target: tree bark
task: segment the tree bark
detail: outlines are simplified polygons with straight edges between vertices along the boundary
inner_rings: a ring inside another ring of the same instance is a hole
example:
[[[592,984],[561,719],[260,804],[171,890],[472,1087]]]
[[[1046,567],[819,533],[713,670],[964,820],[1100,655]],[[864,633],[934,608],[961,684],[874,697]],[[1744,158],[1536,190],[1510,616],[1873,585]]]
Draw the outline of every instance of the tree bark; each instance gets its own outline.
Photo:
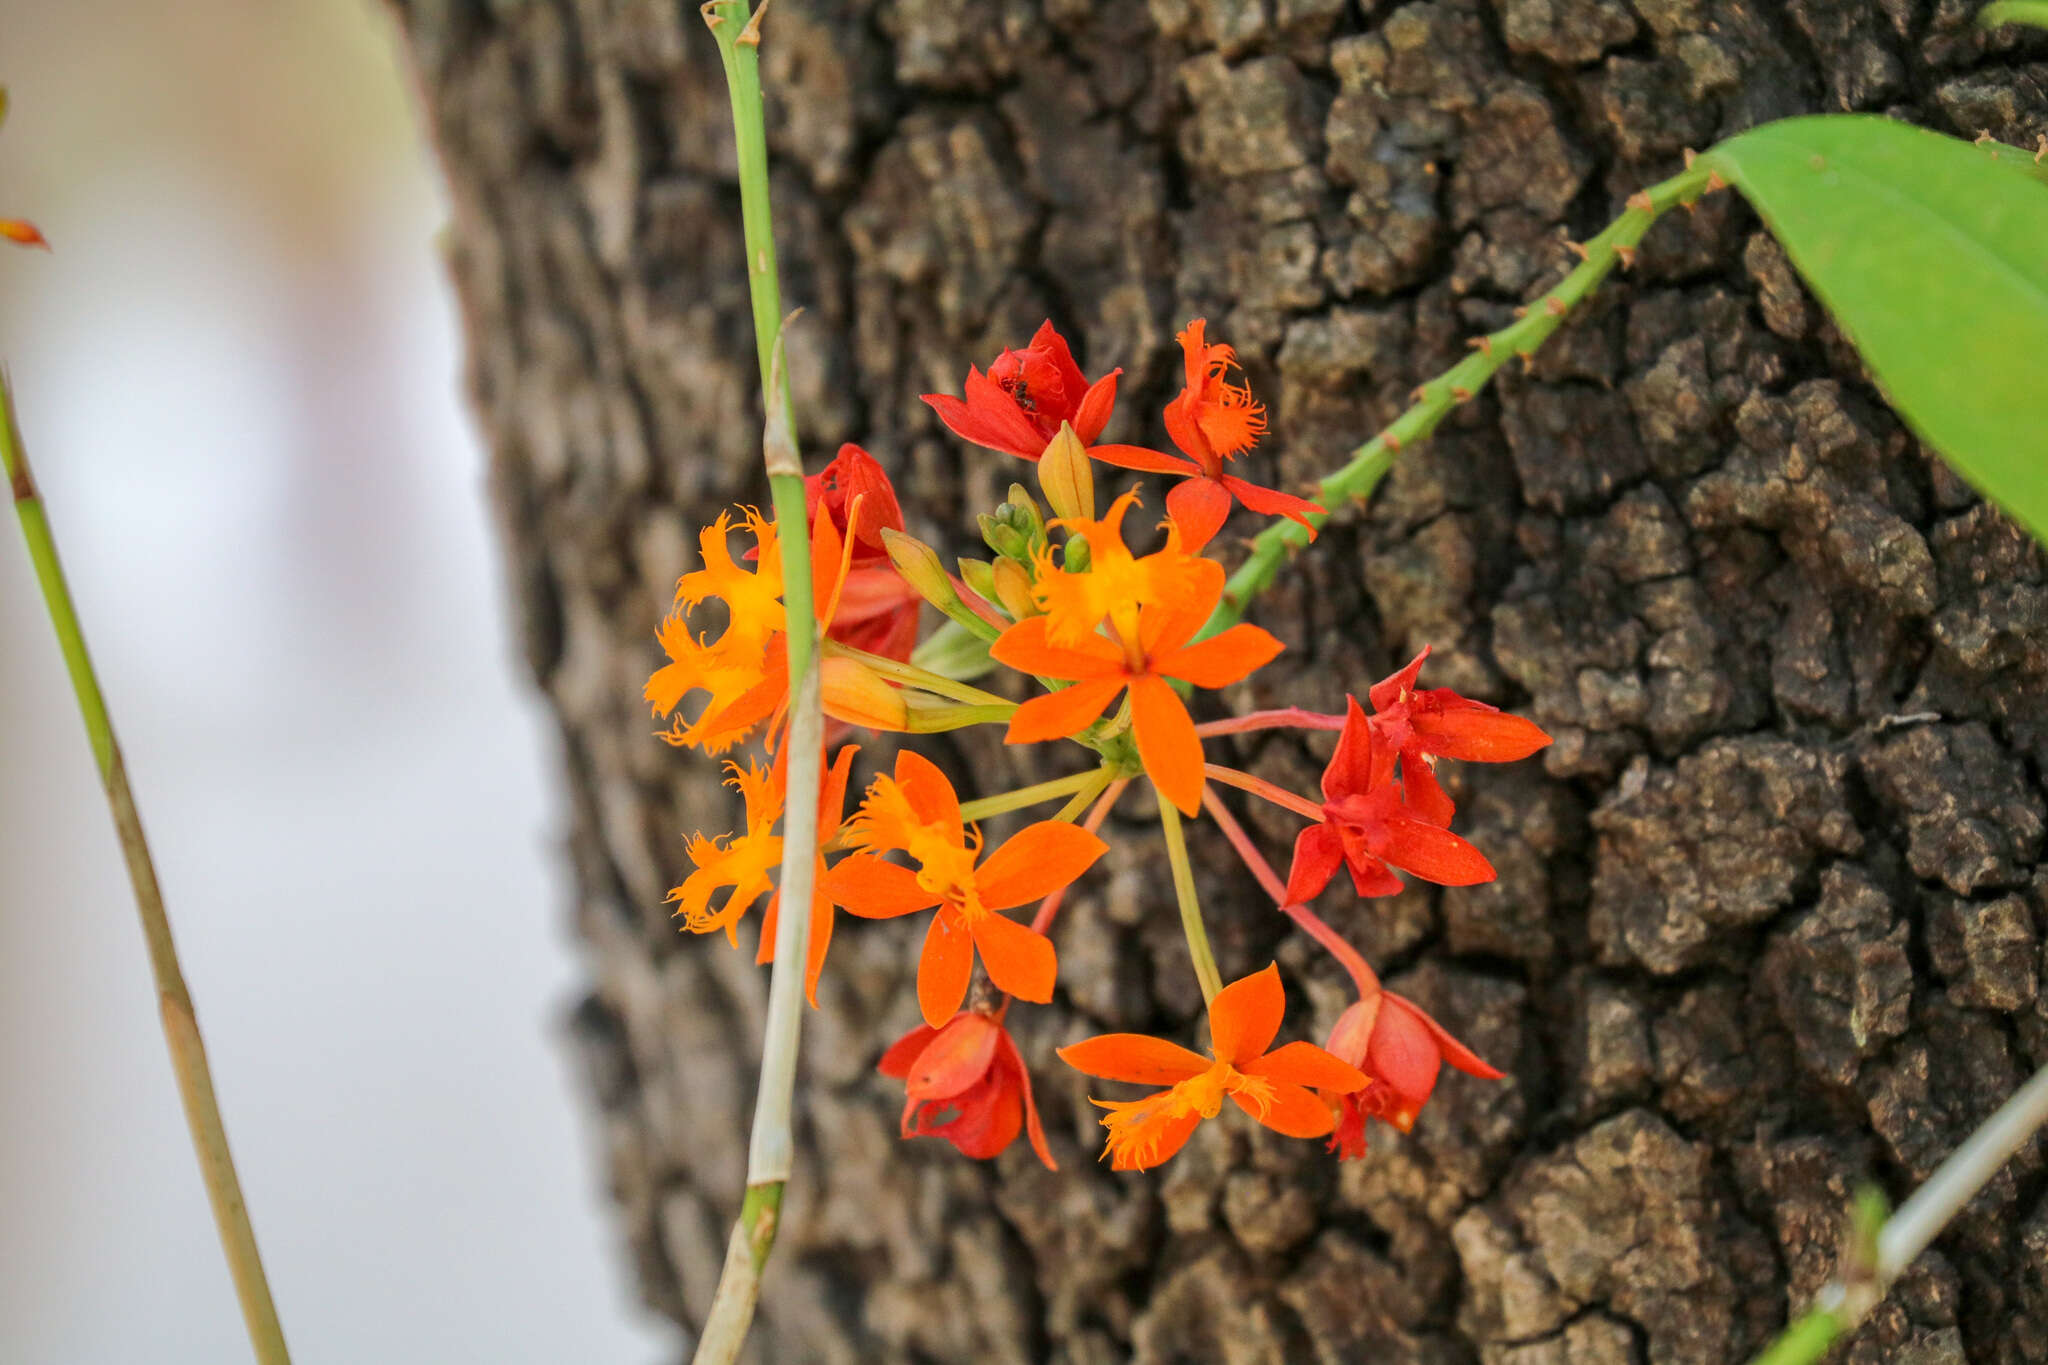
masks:
[[[1369,511],[1340,517],[1253,613],[1290,647],[1231,702],[1332,708],[1430,642],[1432,680],[1528,713],[1558,738],[1539,762],[1454,773],[1462,828],[1501,868],[1497,884],[1321,907],[1390,977],[1511,1074],[1498,1084],[1448,1074],[1417,1129],[1340,1168],[1321,1148],[1220,1121],[1154,1177],[1114,1177],[1098,1165],[1095,1114],[1050,1049],[1103,1028],[1192,1034],[1199,1010],[1157,841],[1134,822],[1062,916],[1060,998],[1017,1016],[1062,1171],[1043,1172],[1021,1143],[992,1165],[895,1137],[898,1089],[872,1073],[881,1048],[914,1021],[915,925],[845,925],[806,1030],[799,1165],[754,1347],[759,1361],[1720,1362],[1744,1359],[1831,1271],[1840,1212],[1866,1176],[1901,1196],[2048,1055],[2041,771],[2048,755],[2048,579],[2041,554],[1907,434],[1751,213],[1725,193],[1667,221],[1554,343],[1402,457]],[[1859,108],[2032,147],[2048,129],[2048,43],[1976,35],[1965,0],[1043,0],[776,0],[763,45],[787,297],[808,309],[789,352],[809,462],[857,439],[893,469],[915,532],[951,548],[1024,466],[948,438],[920,402],[1050,317],[1076,339],[1088,372],[1126,368],[1114,439],[1154,441],[1188,317],[1236,345],[1275,420],[1249,472],[1295,488],[1396,414],[1409,390],[1572,265],[1570,249],[1693,148],[1783,114]],[[760,425],[724,86],[696,14],[671,0],[416,0],[400,5],[457,209],[449,241],[528,664],[562,724],[580,933],[594,982],[573,1023],[603,1120],[611,1179],[647,1301],[687,1326],[702,1319],[737,1202],[766,978],[747,954],[678,934],[662,898],[685,870],[679,832],[730,825],[714,765],[658,744],[638,696],[672,587],[717,506],[761,498]],[[2048,1203],[2038,1142],[2001,1175],[1854,1340],[1856,1361],[2048,1362]],[[1223,847],[1198,847],[1226,977],[1279,958],[1297,1001],[1291,1028],[1319,1039],[1345,1001],[1341,974],[1265,907]],[[973,737],[950,751],[958,775],[1053,776],[1047,755]],[[1249,737],[1246,765],[1305,790],[1317,757],[1287,737]],[[1293,829],[1250,813],[1277,852]]]

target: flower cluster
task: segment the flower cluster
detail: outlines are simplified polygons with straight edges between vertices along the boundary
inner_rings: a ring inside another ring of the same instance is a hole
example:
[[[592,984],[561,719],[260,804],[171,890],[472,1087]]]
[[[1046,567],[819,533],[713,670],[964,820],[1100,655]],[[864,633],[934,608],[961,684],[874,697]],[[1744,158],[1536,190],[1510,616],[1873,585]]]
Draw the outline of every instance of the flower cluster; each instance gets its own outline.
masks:
[[[1268,428],[1231,347],[1212,341],[1199,318],[1179,333],[1183,386],[1161,415],[1173,452],[1101,441],[1114,410],[1119,371],[1089,381],[1050,322],[1029,343],[967,373],[962,395],[926,395],[939,420],[963,441],[1032,463],[1044,505],[1019,483],[980,526],[988,554],[946,566],[935,549],[909,536],[897,494],[877,460],[851,444],[807,484],[813,575],[829,759],[821,794],[805,988],[814,1005],[837,911],[877,920],[929,913],[915,983],[922,1023],[885,1051],[879,1071],[905,1083],[904,1136],[941,1136],[971,1158],[992,1158],[1026,1133],[1034,1153],[1053,1166],[1023,1056],[1007,1025],[1012,1001],[1050,1002],[1061,970],[1050,931],[1067,890],[1108,851],[1099,830],[1124,793],[1140,779],[1153,787],[1194,969],[1208,1001],[1208,1053],[1138,1034],[1109,1034],[1059,1047],[1059,1058],[1089,1077],[1152,1088],[1138,1099],[1098,1100],[1113,1168],[1142,1171],[1169,1159],[1227,1098],[1254,1120],[1288,1136],[1323,1139],[1344,1158],[1364,1155],[1368,1119],[1410,1129],[1446,1064],[1479,1078],[1501,1076],[1414,1003],[1384,989],[1366,960],[1309,909],[1343,868],[1360,897],[1393,895],[1407,876],[1451,886],[1493,879],[1487,858],[1450,828],[1455,808],[1437,774],[1441,761],[1516,761],[1550,742],[1535,724],[1445,690],[1418,687],[1428,650],[1331,716],[1288,707],[1197,723],[1190,699],[1241,681],[1279,655],[1282,643],[1254,624],[1212,630],[1227,590],[1225,567],[1209,550],[1234,507],[1318,527],[1323,508],[1228,472]],[[758,743],[761,757],[725,763],[745,810],[738,832],[688,838],[689,873],[669,897],[684,928],[737,942],[748,912],[762,905],[758,960],[773,956],[787,757],[788,649],[778,526],[747,508],[721,516],[699,534],[700,567],[683,576],[657,638],[668,658],[643,691],[669,743],[719,756]],[[1278,1039],[1287,1003],[1274,965],[1223,985],[1209,948],[1182,819],[1203,820],[1237,852],[1275,905],[1344,965],[1358,992],[1324,1046]],[[851,728],[913,734],[999,724],[1009,745],[1071,740],[1090,760],[1072,775],[966,803],[931,759],[903,746],[847,810],[857,746],[836,740]],[[1316,799],[1208,759],[1206,740],[1273,727],[1337,735]],[[1229,810],[1218,788],[1235,788],[1302,819],[1284,879]],[[1172,477],[1157,535],[1134,545],[1139,488],[1096,505],[1097,466]],[[1059,809],[989,848],[980,821],[1054,801]],[[986,690],[973,681],[999,666],[1019,676],[1025,699]],[[926,603],[948,620],[920,638]]]

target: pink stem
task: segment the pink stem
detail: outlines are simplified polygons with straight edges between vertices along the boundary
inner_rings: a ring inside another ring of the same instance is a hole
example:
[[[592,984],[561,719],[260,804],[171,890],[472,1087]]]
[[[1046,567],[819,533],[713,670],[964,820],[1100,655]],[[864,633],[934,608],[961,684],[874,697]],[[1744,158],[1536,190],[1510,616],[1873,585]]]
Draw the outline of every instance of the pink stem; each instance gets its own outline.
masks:
[[[1237,770],[1214,764],[1205,764],[1205,772],[1208,777],[1224,784],[1238,788],[1319,823],[1324,820],[1324,812],[1320,805],[1265,780]]]
[[[1292,728],[1322,731],[1342,731],[1346,720],[1344,716],[1313,712],[1297,707],[1247,713],[1246,715],[1196,725],[1196,732],[1199,737],[1206,738],[1276,728]]]
[[[1257,880],[1279,909],[1335,956],[1351,976],[1363,999],[1380,988],[1378,975],[1353,947],[1304,905],[1289,902],[1284,884],[1241,826],[1213,792],[1204,792],[1204,807]]]

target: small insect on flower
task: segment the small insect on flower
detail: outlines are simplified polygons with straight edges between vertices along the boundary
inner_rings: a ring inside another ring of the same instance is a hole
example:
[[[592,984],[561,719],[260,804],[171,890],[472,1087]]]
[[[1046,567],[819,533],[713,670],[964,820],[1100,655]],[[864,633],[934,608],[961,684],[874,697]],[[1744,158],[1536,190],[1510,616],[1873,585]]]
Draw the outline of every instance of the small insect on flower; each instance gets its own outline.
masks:
[[[991,1159],[1009,1147],[1021,1130],[1027,1133],[1034,1152],[1049,1171],[1059,1169],[1046,1144],[1028,1074],[1014,1041],[998,1018],[975,1011],[962,1011],[939,1029],[924,1024],[905,1034],[886,1051],[877,1069],[881,1074],[906,1081],[906,1101],[900,1128],[903,1138],[930,1136],[946,1139],[968,1158]]]
[[[1108,1112],[1101,1122],[1109,1132],[1105,1152],[1114,1170],[1147,1170],[1178,1153],[1203,1119],[1216,1117],[1226,1096],[1262,1125],[1289,1136],[1313,1139],[1331,1134],[1336,1121],[1329,1105],[1311,1090],[1345,1095],[1366,1087],[1369,1078],[1353,1065],[1312,1044],[1298,1041],[1270,1049],[1284,1016],[1285,998],[1276,965],[1269,966],[1220,990],[1208,1007],[1213,1051],[1209,1058],[1161,1039],[1135,1034],[1105,1034],[1059,1050],[1058,1056],[1084,1074],[1109,1080],[1169,1087],[1138,1100],[1125,1102],[1090,1101]]]
[[[1048,938],[998,912],[1042,898],[1076,880],[1107,848],[1094,833],[1059,821],[1040,821],[1018,832],[983,860],[981,832],[964,824],[956,794],[940,769],[917,753],[905,749],[898,754],[894,774],[877,776],[846,834],[861,850],[834,864],[822,883],[834,903],[865,918],[891,918],[937,907],[924,943],[917,979],[918,997],[925,1021],[936,1029],[953,1017],[965,999],[977,951],[997,988],[1026,1001],[1049,1002],[1057,973],[1056,951]],[[902,851],[919,865],[914,871],[878,855]]]
[[[1365,1156],[1367,1119],[1378,1119],[1408,1133],[1432,1092],[1444,1063],[1480,1079],[1502,1079],[1503,1073],[1486,1063],[1416,1004],[1391,992],[1377,989],[1346,1009],[1334,1027],[1327,1048],[1331,1054],[1367,1072],[1372,1078],[1366,1086],[1349,1092],[1326,1091],[1326,1099],[1337,1107],[1337,1122],[1328,1147],[1346,1160]]]

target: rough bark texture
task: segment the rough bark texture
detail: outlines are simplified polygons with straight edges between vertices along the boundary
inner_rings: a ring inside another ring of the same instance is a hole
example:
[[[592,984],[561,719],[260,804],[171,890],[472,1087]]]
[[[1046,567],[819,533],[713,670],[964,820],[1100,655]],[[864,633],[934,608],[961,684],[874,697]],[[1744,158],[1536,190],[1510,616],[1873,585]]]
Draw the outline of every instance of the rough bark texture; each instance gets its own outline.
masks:
[[[2048,761],[2048,579],[2041,556],[1907,435],[1746,207],[1726,194],[1668,222],[1556,343],[1402,459],[1369,513],[1340,520],[1257,610],[1291,649],[1230,701],[1327,706],[1433,641],[1435,681],[1526,711],[1558,737],[1539,763],[1456,773],[1464,828],[1500,865],[1498,884],[1323,907],[1391,976],[1512,1073],[1498,1085],[1449,1076],[1416,1131],[1341,1169],[1317,1147],[1219,1121],[1158,1177],[1114,1178],[1097,1166],[1094,1114],[1050,1047],[1104,1027],[1190,1032],[1198,1005],[1155,844],[1137,823],[1063,916],[1061,999],[1020,1017],[1063,1171],[1047,1175],[1020,1145],[992,1167],[896,1139],[894,1087],[871,1074],[881,1046],[911,1023],[915,924],[846,926],[806,1036],[801,1163],[756,1345],[761,1361],[1716,1362],[1739,1360],[1830,1272],[1838,1213],[1865,1175],[1902,1194],[2048,1055],[2041,766]],[[1177,325],[1203,313],[1241,352],[1276,421],[1252,471],[1297,486],[1397,412],[1408,389],[1572,264],[1568,248],[1694,147],[1782,114],[1861,108],[2029,146],[2048,129],[2048,45],[1977,37],[1959,0],[776,0],[764,46],[787,294],[810,310],[791,353],[811,459],[856,438],[896,471],[918,532],[948,544],[1022,467],[945,439],[919,401],[1051,316],[1080,340],[1088,369],[1127,368],[1116,439],[1155,439]],[[577,913],[595,981],[578,1017],[626,1234],[647,1299],[685,1324],[702,1316],[738,1195],[765,978],[743,953],[678,935],[661,900],[683,869],[679,830],[730,822],[714,769],[655,743],[638,693],[692,528],[723,502],[761,497],[754,373],[723,82],[694,8],[667,0],[416,0],[402,8],[459,213],[450,239],[530,666],[560,718],[572,794]],[[2015,1364],[2048,1360],[2048,1201],[2038,1145],[2004,1172],[1862,1333],[1845,1359]],[[1201,849],[1226,976],[1278,957],[1295,988],[1295,1029],[1319,1037],[1344,1002],[1338,973],[1267,911],[1221,849]],[[1054,750],[1007,755],[980,741],[957,746],[958,772],[1050,776]],[[1283,737],[1241,755],[1257,771],[1305,787],[1316,757]],[[1252,813],[1277,848],[1293,827]]]

